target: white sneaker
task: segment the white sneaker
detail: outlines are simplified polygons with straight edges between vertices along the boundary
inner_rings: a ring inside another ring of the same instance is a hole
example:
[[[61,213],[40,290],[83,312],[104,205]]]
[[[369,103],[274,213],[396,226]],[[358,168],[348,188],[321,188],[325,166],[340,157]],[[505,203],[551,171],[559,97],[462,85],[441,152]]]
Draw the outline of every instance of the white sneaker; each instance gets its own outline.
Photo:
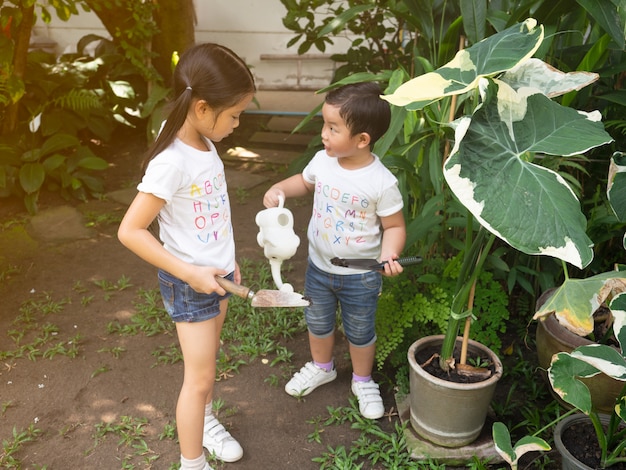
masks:
[[[285,389],[286,393],[296,397],[305,396],[309,394],[319,386],[333,381],[338,376],[335,368],[328,372],[316,365],[312,361],[307,363],[301,368],[299,372],[295,373],[291,380],[286,384]]]
[[[225,462],[234,462],[240,459],[243,455],[243,450],[241,446],[231,435],[218,420],[213,414],[210,419],[205,422],[203,436],[203,446],[218,459]]]
[[[351,388],[359,403],[359,409],[362,416],[369,419],[380,419],[384,414],[385,410],[381,396],[380,397],[379,385],[372,380],[365,382],[352,382]]]

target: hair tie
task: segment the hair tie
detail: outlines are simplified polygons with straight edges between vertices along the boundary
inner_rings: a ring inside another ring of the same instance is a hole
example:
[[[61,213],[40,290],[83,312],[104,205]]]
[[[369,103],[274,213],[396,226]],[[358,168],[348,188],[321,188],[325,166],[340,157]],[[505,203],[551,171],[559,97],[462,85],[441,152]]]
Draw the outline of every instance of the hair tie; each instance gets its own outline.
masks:
[[[192,91],[192,87],[191,86],[187,86],[186,89],[187,90],[188,90]]]

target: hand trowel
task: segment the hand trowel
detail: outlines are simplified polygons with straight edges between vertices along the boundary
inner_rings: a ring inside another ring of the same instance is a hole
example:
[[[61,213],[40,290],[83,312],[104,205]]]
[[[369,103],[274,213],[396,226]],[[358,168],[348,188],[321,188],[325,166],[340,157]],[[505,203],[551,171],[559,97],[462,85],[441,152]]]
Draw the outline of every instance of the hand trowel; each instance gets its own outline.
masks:
[[[245,286],[237,284],[222,277],[216,276],[217,283],[224,289],[234,295],[250,300],[251,307],[305,307],[311,304],[305,297],[298,293],[275,290],[261,290],[254,292],[249,288]]]

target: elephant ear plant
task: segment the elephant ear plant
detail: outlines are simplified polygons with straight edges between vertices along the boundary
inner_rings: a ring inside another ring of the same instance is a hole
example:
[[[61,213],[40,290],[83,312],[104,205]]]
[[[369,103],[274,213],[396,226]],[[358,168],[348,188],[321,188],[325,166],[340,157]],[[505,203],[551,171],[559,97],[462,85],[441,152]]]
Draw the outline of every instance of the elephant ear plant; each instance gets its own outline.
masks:
[[[600,464],[602,469],[620,462],[626,462],[626,353],[626,272],[623,268],[582,279],[566,279],[534,316],[538,319],[553,313],[563,326],[582,337],[592,333],[594,326],[594,313],[604,304],[610,309],[613,335],[619,348],[602,343],[597,343],[581,346],[570,352],[559,352],[553,356],[548,372],[548,377],[553,390],[576,410],[590,417],[601,453]],[[537,436],[524,436],[515,446],[511,446],[511,438],[504,424],[498,422],[493,425],[493,436],[497,451],[514,470],[520,457],[526,452],[550,450],[550,446]],[[620,393],[616,398],[614,411],[610,416],[608,426],[604,427],[598,410],[594,409],[591,391],[581,379],[587,379],[602,374],[624,383]],[[612,157],[609,167],[607,198],[616,217],[620,222],[626,222],[626,154],[617,151]],[[626,250],[626,233],[622,244]],[[569,415],[572,411],[562,415],[561,419]]]
[[[592,344],[578,347],[570,353],[561,352],[554,355],[548,373],[551,386],[562,399],[590,418],[601,450],[600,463],[601,468],[606,468],[621,462],[626,462],[626,293],[619,293],[607,304],[613,316],[613,332],[619,344],[619,349],[605,344]],[[605,429],[598,413],[593,407],[591,394],[587,386],[578,379],[591,377],[603,373],[625,384],[616,400],[614,410]]]
[[[458,52],[452,61],[434,71],[411,79],[383,98],[408,110],[419,110],[447,97],[457,100],[467,112],[449,124],[454,130],[454,146],[443,163],[445,180],[453,193],[469,212],[463,263],[439,360],[440,366],[447,370],[456,367],[452,354],[462,320],[467,324],[472,312],[473,287],[496,236],[526,254],[553,256],[581,268],[587,266],[593,258],[592,243],[585,232],[586,221],[574,192],[560,174],[540,165],[544,156],[575,157],[613,140],[605,131],[598,111],[585,112],[562,106],[552,98],[583,88],[598,79],[597,74],[582,72],[564,73],[533,57],[544,39],[543,27],[530,18]],[[472,219],[477,220],[481,226],[473,240]],[[464,341],[470,328],[465,328]]]

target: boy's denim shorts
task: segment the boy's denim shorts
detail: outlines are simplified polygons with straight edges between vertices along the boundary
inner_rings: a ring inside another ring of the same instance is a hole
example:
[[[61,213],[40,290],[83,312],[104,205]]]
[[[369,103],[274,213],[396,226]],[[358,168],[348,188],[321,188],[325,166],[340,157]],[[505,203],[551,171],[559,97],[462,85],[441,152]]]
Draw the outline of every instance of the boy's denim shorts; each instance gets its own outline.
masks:
[[[165,309],[174,322],[199,322],[208,320],[217,317],[220,312],[220,301],[231,296],[228,292],[223,297],[215,293],[207,294],[197,292],[184,282],[165,271],[159,270],[158,275],[160,290]],[[234,278],[234,273],[230,273],[226,278],[232,281]]]
[[[311,305],[305,308],[304,312],[309,332],[315,337],[324,338],[330,336],[334,331],[338,306],[340,305],[343,327],[349,342],[353,345],[359,347],[370,346],[376,342],[375,321],[375,316],[378,300],[382,287],[382,274],[374,271],[361,274],[347,275],[340,275],[323,272],[309,261],[305,277],[305,295],[311,299]]]

